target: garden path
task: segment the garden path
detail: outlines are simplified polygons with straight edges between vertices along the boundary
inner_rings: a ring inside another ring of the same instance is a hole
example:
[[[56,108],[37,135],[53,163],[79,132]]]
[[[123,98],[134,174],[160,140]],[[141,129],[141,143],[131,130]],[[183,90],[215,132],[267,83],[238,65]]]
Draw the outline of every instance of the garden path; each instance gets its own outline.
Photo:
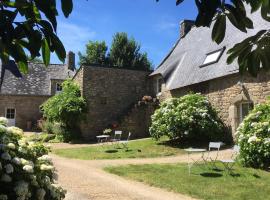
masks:
[[[125,179],[116,175],[111,174],[104,171],[101,169],[107,166],[114,166],[128,164],[172,163],[183,162],[187,162],[187,156],[185,155],[158,158],[132,159],[110,160],[80,160],[64,158],[55,155],[51,155],[55,166],[58,171],[58,181],[68,192],[66,199],[69,200],[85,200],[89,199],[98,200],[160,200],[192,200],[193,198],[180,194],[178,194],[161,189],[149,186],[143,183]],[[231,154],[231,150],[225,150],[220,152],[220,158],[228,158]],[[199,154],[194,154],[193,157],[198,158]]]

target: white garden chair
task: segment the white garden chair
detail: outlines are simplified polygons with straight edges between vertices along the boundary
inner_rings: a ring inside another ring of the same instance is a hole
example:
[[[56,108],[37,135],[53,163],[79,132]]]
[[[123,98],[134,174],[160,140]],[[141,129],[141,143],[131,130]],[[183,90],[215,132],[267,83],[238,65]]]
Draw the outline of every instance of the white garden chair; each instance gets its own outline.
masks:
[[[233,167],[234,167],[236,158],[238,155],[240,151],[240,147],[237,145],[236,144],[233,148],[233,153],[230,159],[221,159],[220,162],[222,162],[225,168],[225,170],[227,170],[231,175],[232,171]]]
[[[215,163],[216,162],[218,158],[219,152],[222,142],[210,142],[209,145],[207,155],[203,157],[203,159],[206,165],[209,163],[216,169],[217,169],[217,167]]]
[[[127,139],[128,140],[124,140],[118,141],[120,142],[118,143],[123,145],[123,148],[128,149],[128,143],[131,136],[131,132],[129,132]]]
[[[117,147],[120,140],[121,140],[122,132],[122,131],[117,130],[118,131],[115,131],[114,137],[111,141],[113,145],[114,143]]]

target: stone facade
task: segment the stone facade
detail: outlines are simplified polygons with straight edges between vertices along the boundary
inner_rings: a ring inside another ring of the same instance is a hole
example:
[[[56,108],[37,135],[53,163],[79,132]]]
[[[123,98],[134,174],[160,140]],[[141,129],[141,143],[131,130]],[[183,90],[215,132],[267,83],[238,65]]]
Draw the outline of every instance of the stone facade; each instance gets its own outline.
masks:
[[[162,85],[162,92],[159,97],[160,101],[163,101],[169,98],[183,96],[191,91],[195,92],[199,92],[207,96],[212,105],[216,108],[219,114],[222,119],[231,129],[234,134],[240,122],[240,111],[239,107],[242,103],[249,102],[254,104],[263,103],[270,94],[270,72],[262,72],[256,78],[246,75],[241,76],[240,74],[229,75],[224,77],[215,79],[185,87],[170,91],[166,90],[165,84]]]
[[[103,67],[91,66],[80,67],[80,69],[73,79],[79,84],[82,89],[82,96],[86,99],[88,107],[88,111],[86,119],[81,125],[82,136],[87,139],[95,139],[95,136],[101,134],[104,129],[109,127],[113,124],[117,124],[120,119],[127,113],[129,109],[145,95],[151,95],[152,87],[149,81],[148,76],[150,72]]]
[[[136,138],[141,138],[148,137],[149,135],[149,129],[151,122],[151,117],[157,107],[158,103],[156,102],[147,102],[139,101],[137,105],[136,103],[133,108],[125,115],[124,114],[123,119],[120,120],[120,123],[118,127],[117,126],[118,129],[123,131],[124,133],[124,138],[126,138],[128,134],[128,132],[132,132],[131,139]]]
[[[37,122],[37,119],[39,119],[42,117],[42,113],[40,111],[39,106],[49,98],[49,96],[38,96],[16,95],[0,95],[0,116],[6,116],[6,110],[9,109],[15,109],[15,126],[19,127],[25,130],[28,130],[34,128],[33,126],[35,126]],[[31,127],[26,127],[29,126]]]

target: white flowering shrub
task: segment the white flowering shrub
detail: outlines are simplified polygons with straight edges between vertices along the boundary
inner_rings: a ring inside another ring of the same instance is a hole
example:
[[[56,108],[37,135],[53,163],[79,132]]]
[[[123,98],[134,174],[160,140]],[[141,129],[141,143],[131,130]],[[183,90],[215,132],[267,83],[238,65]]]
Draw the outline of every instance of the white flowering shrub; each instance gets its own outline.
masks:
[[[243,121],[238,128],[236,134],[237,142],[240,147],[240,152],[239,159],[245,166],[257,168],[266,168],[270,167],[270,108],[270,101],[264,104],[260,104],[255,107]]]
[[[65,191],[60,187],[54,184],[54,168],[51,160],[48,154],[48,149],[44,145],[26,140],[23,136],[23,132],[21,129],[14,127],[7,127],[5,120],[1,118],[0,127],[0,200],[16,199],[21,200],[57,200],[65,198]]]
[[[222,122],[219,118],[216,111],[212,107],[206,97],[199,94],[189,94],[179,98],[173,98],[166,101],[161,104],[160,108],[156,110],[152,117],[152,121],[150,129],[150,133],[153,138],[158,139],[165,135],[172,139],[191,139],[208,141],[210,140],[214,141],[215,140],[221,141],[225,139],[225,130],[224,126]]]

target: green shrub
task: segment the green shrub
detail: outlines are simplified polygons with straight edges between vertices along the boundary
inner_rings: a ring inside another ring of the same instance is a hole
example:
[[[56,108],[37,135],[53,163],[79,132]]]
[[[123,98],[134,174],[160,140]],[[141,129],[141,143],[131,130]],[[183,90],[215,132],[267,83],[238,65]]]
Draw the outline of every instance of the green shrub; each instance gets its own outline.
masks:
[[[70,80],[66,80],[68,81],[63,82],[62,87],[63,85],[63,91],[47,100],[41,107],[43,111],[43,116],[47,121],[60,124],[61,128],[57,131],[68,135],[63,135],[64,140],[70,140],[68,139],[79,137],[78,132],[79,122],[84,119],[85,114],[87,111],[86,100],[81,96],[80,87]]]
[[[55,139],[56,135],[54,134],[41,133],[41,134],[34,135],[29,137],[29,141],[40,142],[49,142],[54,139]]]
[[[1,119],[0,132],[0,195],[1,199],[20,199],[55,200],[59,200],[65,198],[65,191],[60,187],[54,184],[54,168],[51,160],[48,155],[49,149],[40,143],[29,141],[23,137],[23,132],[21,129],[14,127],[6,127],[6,124]]]
[[[189,139],[207,141],[211,140],[214,141],[225,141],[225,130],[224,126],[222,122],[219,118],[216,111],[212,108],[207,98],[199,94],[189,94],[179,98],[173,98],[166,101],[161,104],[160,108],[156,110],[152,117],[152,123],[150,129],[150,133],[153,138],[157,139],[165,135],[172,139]]]
[[[243,121],[238,128],[236,133],[237,141],[240,147],[240,154],[239,159],[245,166],[257,168],[266,168],[270,167],[270,108],[270,104],[269,99],[266,103],[257,105],[249,114]]]
[[[47,120],[48,121],[44,121],[42,127],[42,131],[49,134],[53,134],[54,132],[53,133],[54,123]]]

